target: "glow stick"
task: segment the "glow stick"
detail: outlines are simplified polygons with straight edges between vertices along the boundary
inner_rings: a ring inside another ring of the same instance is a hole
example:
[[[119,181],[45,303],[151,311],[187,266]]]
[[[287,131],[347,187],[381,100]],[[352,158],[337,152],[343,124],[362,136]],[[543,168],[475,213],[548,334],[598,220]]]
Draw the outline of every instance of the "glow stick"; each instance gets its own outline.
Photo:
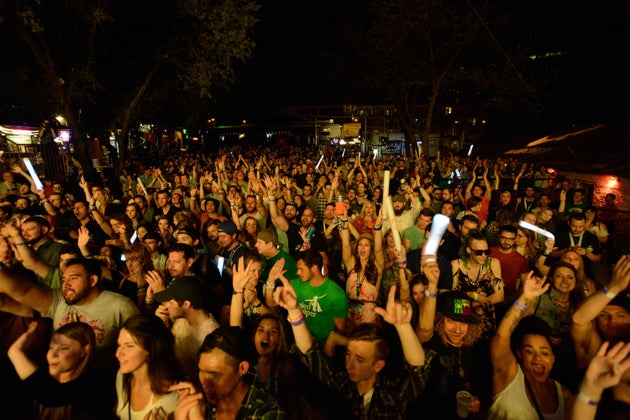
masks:
[[[422,155],[422,150],[420,145],[417,145],[418,157],[420,159]]]
[[[137,181],[141,187],[141,190],[142,188],[144,194],[147,195],[147,191],[145,187],[140,178],[139,176],[137,179]]]
[[[473,146],[475,145],[471,144],[467,155],[470,157],[473,149]]]
[[[392,236],[394,240],[396,250],[400,252],[402,248],[400,234],[396,226],[396,222],[394,216],[395,215],[392,202],[391,197],[387,196],[383,198],[383,206],[386,211],[390,216],[389,221],[390,221],[390,225],[392,232]]]
[[[345,156],[346,149],[344,148],[342,152],[342,158],[346,157]]]
[[[423,255],[436,255],[438,250],[441,239],[449,224],[450,220],[447,216],[440,214],[436,214],[432,220],[432,225],[429,237],[427,241],[423,251]]]
[[[23,158],[23,161],[29,173],[35,184],[37,190],[43,190],[43,185],[35,170],[29,158]]]
[[[317,164],[316,165],[316,170],[318,169],[324,157],[324,155],[322,154]]]
[[[555,236],[550,232],[543,229],[537,226],[531,224],[522,220],[520,221],[519,222],[519,226],[531,230],[544,236],[550,239],[551,239],[555,240]]]
[[[390,172],[389,170],[385,170],[384,172],[383,185],[383,205],[385,202],[385,197],[389,197]],[[386,206],[383,206],[383,216],[386,220],[388,217],[387,210]]]
[[[359,152],[358,151],[357,158],[359,161],[360,162],[361,157],[361,153]]]

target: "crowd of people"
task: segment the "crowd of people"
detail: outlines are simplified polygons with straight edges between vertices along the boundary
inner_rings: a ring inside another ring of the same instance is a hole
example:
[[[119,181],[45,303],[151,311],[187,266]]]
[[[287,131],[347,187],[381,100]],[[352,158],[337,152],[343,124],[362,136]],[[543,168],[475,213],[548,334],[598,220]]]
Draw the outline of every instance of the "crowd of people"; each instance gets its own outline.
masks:
[[[583,188],[540,165],[509,158],[483,159],[447,152],[433,156],[350,156],[333,149],[285,148],[239,146],[197,156],[175,150],[130,158],[119,179],[104,171],[94,176],[78,167],[63,180],[48,180],[41,190],[18,162],[5,162],[0,185],[0,347],[0,397],[4,411],[16,419],[237,419],[324,418],[619,419],[630,418],[630,259],[618,249],[624,237],[615,229],[616,197],[608,193],[605,206],[594,207]],[[449,219],[436,252],[425,249],[437,214]]]

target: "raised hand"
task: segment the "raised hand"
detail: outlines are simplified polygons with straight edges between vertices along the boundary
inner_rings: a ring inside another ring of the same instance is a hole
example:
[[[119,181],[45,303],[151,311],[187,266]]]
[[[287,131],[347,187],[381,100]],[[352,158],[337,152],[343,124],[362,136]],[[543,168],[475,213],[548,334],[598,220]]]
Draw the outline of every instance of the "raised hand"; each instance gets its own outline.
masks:
[[[244,261],[244,257],[241,256],[233,270],[233,291],[240,291],[244,290],[247,284],[251,277],[250,271],[252,266],[253,260],[250,260],[246,267]]]
[[[608,290],[614,293],[620,293],[628,288],[630,281],[630,255],[623,255],[614,266],[613,271],[609,285],[607,286]]]
[[[590,395],[590,390],[600,393],[605,389],[617,385],[620,381],[623,375],[630,367],[630,357],[627,356],[630,352],[630,343],[625,344],[621,341],[609,349],[609,343],[604,341],[597,354],[591,361],[585,373],[581,388],[582,391]]]
[[[548,291],[550,284],[545,284],[546,277],[539,277],[535,276],[533,271],[530,271],[527,276],[524,282],[523,287],[523,295],[529,297],[538,297],[542,295]]]
[[[293,310],[299,308],[296,292],[285,277],[281,275],[280,279],[282,282],[282,286],[275,289],[273,297],[275,302],[280,306],[288,310]]]
[[[375,310],[377,314],[381,315],[384,321],[395,326],[406,324],[409,324],[411,320],[413,310],[411,304],[407,302],[396,301],[395,297],[396,291],[396,286],[392,286],[389,292],[387,304],[385,309],[378,307]]]

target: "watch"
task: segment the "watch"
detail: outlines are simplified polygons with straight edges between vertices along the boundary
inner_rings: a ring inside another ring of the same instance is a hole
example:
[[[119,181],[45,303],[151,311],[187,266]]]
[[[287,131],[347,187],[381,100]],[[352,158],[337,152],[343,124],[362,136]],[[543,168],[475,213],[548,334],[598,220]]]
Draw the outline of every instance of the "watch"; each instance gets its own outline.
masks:
[[[427,289],[425,289],[424,292],[425,296],[429,298],[437,298],[438,294],[437,292],[431,292]]]

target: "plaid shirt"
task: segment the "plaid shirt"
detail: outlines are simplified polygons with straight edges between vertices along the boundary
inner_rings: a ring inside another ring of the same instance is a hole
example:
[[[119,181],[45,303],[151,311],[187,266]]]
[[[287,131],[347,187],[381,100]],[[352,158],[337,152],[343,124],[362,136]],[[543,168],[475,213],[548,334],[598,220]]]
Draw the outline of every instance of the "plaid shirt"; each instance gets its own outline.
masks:
[[[243,401],[240,409],[236,417],[237,420],[280,420],[285,419],[286,415],[278,403],[274,396],[256,385],[251,385],[249,390]],[[216,407],[208,403],[206,411],[206,420],[212,420],[216,419]]]
[[[401,365],[401,369],[385,374],[383,370],[377,377],[371,401],[368,410],[364,410],[363,401],[363,396],[359,393],[355,384],[351,382],[344,368],[336,368],[329,358],[323,354],[318,343],[314,341],[313,346],[306,354],[302,354],[294,344],[292,351],[300,357],[301,362],[307,366],[310,372],[345,399],[351,404],[353,418],[374,420],[383,419],[404,419],[406,415],[407,404],[423,392],[430,375],[430,366],[428,362],[421,366],[411,366],[405,360]]]

